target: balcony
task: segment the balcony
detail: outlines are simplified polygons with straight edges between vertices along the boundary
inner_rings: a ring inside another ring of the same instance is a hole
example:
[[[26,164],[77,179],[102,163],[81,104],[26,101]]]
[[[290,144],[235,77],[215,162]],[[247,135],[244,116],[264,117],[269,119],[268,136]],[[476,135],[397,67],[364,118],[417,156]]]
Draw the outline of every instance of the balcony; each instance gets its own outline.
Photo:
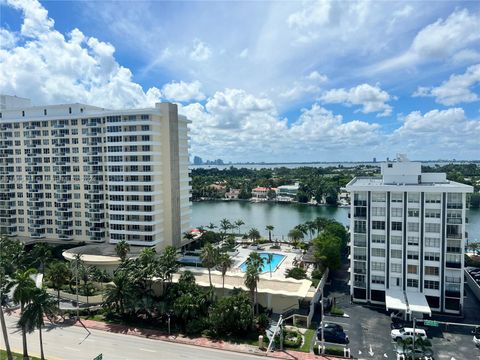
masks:
[[[449,261],[445,262],[445,266],[448,268],[452,268],[457,269],[461,268],[461,263],[459,262],[447,262]]]
[[[460,291],[456,290],[450,290],[446,289],[445,292],[445,296],[448,297],[460,298],[461,296],[461,295]]]
[[[361,281],[354,281],[354,287],[356,287],[365,288],[366,287],[366,283]]]

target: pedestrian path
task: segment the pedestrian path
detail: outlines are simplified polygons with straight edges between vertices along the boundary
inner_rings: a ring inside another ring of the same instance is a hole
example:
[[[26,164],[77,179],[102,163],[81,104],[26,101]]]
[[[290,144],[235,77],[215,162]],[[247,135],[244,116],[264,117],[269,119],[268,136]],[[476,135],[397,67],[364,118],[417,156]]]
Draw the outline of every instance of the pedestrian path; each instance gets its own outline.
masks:
[[[130,326],[118,324],[112,324],[91,320],[82,320],[82,324],[77,322],[75,325],[80,326],[84,325],[86,328],[91,329],[136,336],[188,345],[198,346],[216,349],[220,350],[244,353],[261,356],[265,356],[279,359],[300,360],[316,360],[339,359],[335,357],[321,356],[310,353],[288,350],[267,353],[254,346],[245,344],[235,344],[219,340],[217,341],[202,337],[194,338],[183,336],[170,336],[161,331],[150,329],[139,328],[134,326]]]

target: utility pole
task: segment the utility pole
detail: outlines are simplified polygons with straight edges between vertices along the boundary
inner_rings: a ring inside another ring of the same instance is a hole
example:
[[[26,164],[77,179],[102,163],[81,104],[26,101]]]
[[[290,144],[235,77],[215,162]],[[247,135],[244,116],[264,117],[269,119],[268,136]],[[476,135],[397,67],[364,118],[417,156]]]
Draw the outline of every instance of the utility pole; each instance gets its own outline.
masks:
[[[78,253],[75,258],[76,258],[76,305],[77,321],[81,320],[80,319],[79,314],[79,296],[78,292],[79,282],[79,266],[80,256]]]
[[[322,290],[321,308],[321,343],[322,349],[321,351],[323,354],[324,350],[324,341],[325,343],[324,336],[324,303],[323,305],[324,299],[324,295]]]
[[[415,357],[415,346],[416,334],[415,330],[416,326],[416,319],[414,315],[413,318],[413,353]]]

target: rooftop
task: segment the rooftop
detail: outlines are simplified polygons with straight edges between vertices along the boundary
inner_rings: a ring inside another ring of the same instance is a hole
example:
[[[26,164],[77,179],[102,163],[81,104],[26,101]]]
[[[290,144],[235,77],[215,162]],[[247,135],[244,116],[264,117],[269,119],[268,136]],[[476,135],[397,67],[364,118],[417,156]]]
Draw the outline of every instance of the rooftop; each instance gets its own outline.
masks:
[[[354,186],[357,187],[382,186],[396,186],[394,187],[402,186],[406,187],[417,186],[422,186],[439,187],[456,188],[458,187],[471,188],[471,186],[460,183],[453,181],[448,180],[444,182],[424,182],[411,184],[405,183],[385,183],[383,177],[356,177],[351,182],[347,184],[347,188]]]

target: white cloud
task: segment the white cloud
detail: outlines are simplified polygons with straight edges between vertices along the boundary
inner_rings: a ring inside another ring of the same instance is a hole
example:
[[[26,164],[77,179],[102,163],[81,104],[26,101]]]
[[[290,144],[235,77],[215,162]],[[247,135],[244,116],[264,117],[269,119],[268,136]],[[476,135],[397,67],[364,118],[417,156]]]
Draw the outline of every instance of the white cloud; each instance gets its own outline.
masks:
[[[292,14],[287,18],[287,23],[290,28],[303,29],[310,27],[313,25],[324,25],[328,23],[330,18],[331,4],[330,0],[317,0],[319,1],[310,2],[306,4],[306,6],[299,11]]]
[[[209,59],[212,53],[209,47],[203,42],[197,39],[194,41],[194,45],[189,55],[192,60],[197,61],[205,61]]]
[[[10,49],[15,46],[18,39],[15,33],[3,28],[0,28],[0,49]]]
[[[324,82],[328,80],[328,77],[325,75],[321,74],[317,71],[312,71],[307,77],[307,79],[320,82]]]
[[[277,110],[272,101],[264,97],[257,97],[242,90],[236,89],[227,89],[217,93],[203,105],[196,103],[180,107],[179,111],[192,119],[191,131],[192,145],[195,154],[212,157],[213,155],[235,160],[274,160],[280,156],[284,159],[292,159],[292,155],[301,152],[303,159],[318,159],[318,154],[331,149],[339,149],[347,146],[351,149],[369,144],[373,146],[380,141],[379,125],[356,120],[346,123],[341,115],[336,115],[317,104],[313,104],[310,109],[303,109],[298,119],[289,125],[286,119],[279,117]]]
[[[464,74],[457,75],[455,74],[451,75],[449,79],[443,82],[440,86],[431,88],[425,87],[419,87],[413,96],[428,96],[435,97],[435,102],[445,105],[454,105],[465,102],[473,102],[479,100],[479,96],[470,90],[480,83],[480,64],[476,64],[468,68]]]
[[[380,112],[379,116],[387,116],[391,114],[392,108],[387,102],[393,99],[387,92],[383,90],[377,85],[373,86],[365,83],[349,89],[340,88],[338,89],[333,89],[326,92],[320,97],[320,100],[325,103],[340,103],[347,106],[356,105],[361,105],[362,107],[361,112],[365,113]]]
[[[477,30],[480,23],[480,13],[471,13],[466,9],[459,10],[457,9],[445,19],[440,18],[419,31],[415,37],[409,49],[399,56],[393,57],[373,66],[372,70],[392,70],[393,68],[413,66],[426,61],[435,61],[446,60],[450,57],[454,58],[457,53],[463,51],[480,40],[480,31]]]
[[[431,154],[433,150],[437,157],[444,156],[463,158],[478,158],[479,153],[478,142],[480,135],[480,121],[467,119],[462,108],[450,108],[445,110],[433,110],[423,114],[419,111],[412,112],[404,118],[402,126],[394,131],[389,137],[391,142],[402,147],[402,150],[411,150],[407,152],[413,152]]]
[[[172,101],[177,101],[184,102],[193,100],[198,101],[205,99],[205,96],[201,90],[201,83],[198,81],[194,81],[189,83],[182,81],[178,82],[173,82],[166,84],[162,87],[162,93],[165,98]]]
[[[54,22],[38,1],[26,1],[12,0],[7,3],[25,13],[20,35],[25,42],[22,46],[17,45],[11,48],[0,50],[0,92],[32,98],[33,103],[85,102],[90,104],[112,108],[120,108],[140,106],[151,106],[160,99],[160,90],[153,87],[144,92],[140,85],[132,81],[132,74],[130,70],[118,64],[114,56],[115,49],[112,45],[84,35],[80,30],[75,29],[66,37],[53,28]]]
[[[241,53],[239,55],[240,58],[244,58],[248,57],[249,50],[250,49],[246,48],[244,49],[243,49]]]

